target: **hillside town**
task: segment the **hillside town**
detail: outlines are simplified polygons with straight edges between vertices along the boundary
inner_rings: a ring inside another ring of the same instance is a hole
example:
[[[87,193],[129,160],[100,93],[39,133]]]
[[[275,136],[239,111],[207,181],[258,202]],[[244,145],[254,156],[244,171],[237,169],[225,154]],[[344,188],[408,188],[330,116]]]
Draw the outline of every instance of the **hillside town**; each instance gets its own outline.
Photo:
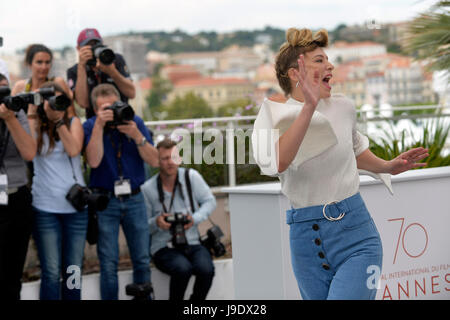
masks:
[[[204,100],[214,112],[222,106],[237,100],[248,99],[255,105],[259,105],[266,97],[280,102],[286,100],[278,85],[274,70],[275,52],[273,48],[276,41],[271,33],[259,33],[255,38],[252,46],[232,44],[218,51],[206,51],[199,47],[199,51],[177,52],[171,53],[147,49],[152,40],[139,34],[108,36],[104,36],[104,43],[114,51],[122,54],[127,62],[136,90],[136,96],[130,103],[138,114],[149,120],[164,120],[164,115],[149,112],[148,98],[154,87],[155,77],[164,80],[168,87],[161,102],[167,105],[178,97],[183,97],[190,91]],[[403,40],[408,21],[380,26],[375,24],[338,28],[342,37],[336,40],[336,30],[330,33],[332,41],[326,52],[330,61],[335,67],[331,81],[334,93],[343,93],[355,101],[357,107],[367,104],[378,106],[385,104],[393,105],[434,104],[439,102],[439,97],[433,89],[433,74],[426,70],[424,63],[402,53]],[[76,49],[67,47],[61,50],[56,50],[52,69],[54,76],[66,77],[66,70],[76,63],[78,55]],[[27,77],[29,71],[23,63],[23,53],[8,55],[0,54],[0,58],[6,61],[10,69],[11,82]],[[174,44],[181,43],[183,37],[174,33],[170,39]],[[199,43],[208,43],[208,39],[200,38]]]

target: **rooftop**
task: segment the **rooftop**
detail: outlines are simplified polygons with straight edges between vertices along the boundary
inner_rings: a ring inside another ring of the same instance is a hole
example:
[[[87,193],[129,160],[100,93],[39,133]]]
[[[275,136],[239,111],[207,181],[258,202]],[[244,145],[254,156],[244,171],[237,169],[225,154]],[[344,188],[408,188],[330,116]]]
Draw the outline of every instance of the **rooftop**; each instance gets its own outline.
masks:
[[[205,77],[203,78],[197,78],[183,79],[178,81],[175,85],[175,87],[183,87],[206,86],[212,86],[233,85],[245,85],[250,84],[250,81],[246,80],[247,79],[233,78],[219,78]]]

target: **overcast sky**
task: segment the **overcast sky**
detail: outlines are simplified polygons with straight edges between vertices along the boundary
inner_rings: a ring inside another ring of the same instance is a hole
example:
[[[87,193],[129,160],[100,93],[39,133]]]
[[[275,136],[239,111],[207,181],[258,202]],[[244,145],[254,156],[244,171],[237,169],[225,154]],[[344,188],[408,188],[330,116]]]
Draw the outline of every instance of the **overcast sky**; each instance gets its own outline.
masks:
[[[11,52],[24,47],[31,43],[42,43],[52,48],[60,48],[67,45],[75,46],[79,31],[86,27],[96,27],[103,36],[132,31],[172,31],[178,28],[191,34],[201,31],[227,32],[237,30],[248,30],[261,29],[268,25],[274,27],[286,29],[293,26],[300,27],[333,29],[342,22],[348,25],[361,24],[370,19],[375,19],[381,22],[396,22],[408,20],[430,7],[437,0],[374,0],[370,1],[354,0],[223,0],[149,0],[145,1],[131,0],[79,0],[73,1],[37,0],[1,0],[0,9],[0,34],[3,38],[4,45],[0,50],[4,52]]]

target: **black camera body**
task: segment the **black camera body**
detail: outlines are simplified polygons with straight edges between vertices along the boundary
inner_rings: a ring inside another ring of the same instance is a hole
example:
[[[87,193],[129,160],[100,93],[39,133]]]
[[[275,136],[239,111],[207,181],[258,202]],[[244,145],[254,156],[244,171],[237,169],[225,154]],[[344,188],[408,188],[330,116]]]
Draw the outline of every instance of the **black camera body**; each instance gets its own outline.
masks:
[[[42,88],[35,92],[21,93],[14,96],[10,96],[10,91],[8,87],[0,87],[0,103],[4,103],[8,109],[13,111],[18,112],[22,109],[26,112],[28,109],[28,104],[33,104],[37,106],[41,106],[43,104],[44,100],[48,101],[51,108],[56,111],[65,111],[71,104],[70,99],[64,94],[57,96],[55,94],[55,89],[52,87],[46,88]]]
[[[128,284],[125,289],[126,289],[126,294],[135,297],[132,299],[140,301],[150,300],[154,300],[154,291],[151,282],[147,282],[149,283],[138,284],[132,283],[134,284]]]
[[[207,231],[207,234],[200,238],[200,243],[204,246],[209,250],[211,254],[217,257],[223,256],[226,252],[225,246],[220,242],[220,239],[223,235],[223,233],[219,226],[215,225]]]
[[[86,63],[90,66],[95,66],[98,58],[103,65],[109,65],[113,63],[115,59],[115,54],[112,50],[101,43],[97,43],[97,44],[91,46],[93,58],[88,60]]]
[[[17,112],[22,109],[26,111],[29,103],[34,103],[32,104],[38,103],[38,104],[42,103],[41,99],[41,95],[37,94],[29,93],[22,93],[15,96],[10,96],[11,91],[9,87],[4,86],[0,88],[0,103],[4,103],[7,108],[13,111]]]
[[[47,99],[49,103],[50,108],[51,108],[56,111],[66,111],[69,106],[71,105],[71,100],[64,94],[62,94],[58,96],[54,96],[50,97]]]
[[[68,192],[66,198],[69,202],[77,211],[82,211],[87,204],[90,210],[97,211],[101,211],[105,210],[109,202],[109,196],[99,193],[95,193],[91,191],[88,187],[84,187],[78,184],[74,184]]]
[[[0,104],[3,103],[6,105],[7,101],[6,103],[7,100],[10,96],[11,91],[9,87],[7,86],[1,86],[0,89]]]
[[[170,230],[172,235],[172,244],[174,247],[178,247],[183,246],[188,244],[187,239],[185,234],[184,225],[185,225],[191,222],[191,220],[187,218],[188,217],[184,214],[179,212],[177,212],[172,215],[165,217],[165,221],[171,224]]]
[[[112,110],[113,112],[114,117],[113,121],[108,121],[105,125],[109,127],[119,125],[127,123],[124,121],[132,121],[134,118],[135,113],[134,112],[133,108],[127,104],[121,101],[117,101],[112,104],[112,105],[105,108],[105,110]]]

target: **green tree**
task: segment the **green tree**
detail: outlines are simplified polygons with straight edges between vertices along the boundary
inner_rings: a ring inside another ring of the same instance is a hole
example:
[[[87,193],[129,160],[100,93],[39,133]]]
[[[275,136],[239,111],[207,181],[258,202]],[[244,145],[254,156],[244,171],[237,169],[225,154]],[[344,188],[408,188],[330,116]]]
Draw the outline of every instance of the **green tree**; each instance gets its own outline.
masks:
[[[408,29],[407,45],[405,47],[405,52],[414,54],[418,60],[424,60],[429,62],[428,66],[430,70],[450,70],[450,33],[449,29],[450,23],[450,18],[449,11],[450,1],[439,1],[426,12],[421,14],[412,21]]]
[[[341,35],[341,31],[347,27],[346,24],[339,24],[335,29],[330,32],[331,37],[333,42],[337,41],[342,40]]]
[[[450,155],[445,153],[445,145],[450,132],[450,125],[446,124],[442,119],[438,118],[433,120],[425,121],[423,127],[423,131],[420,136],[416,136],[412,129],[402,131],[399,136],[395,133],[393,127],[391,127],[391,132],[383,130],[386,138],[379,138],[375,140],[369,137],[370,145],[370,149],[374,154],[383,159],[388,160],[393,159],[402,153],[410,149],[420,147],[427,148],[430,156],[420,162],[426,162],[427,164],[426,168],[445,166],[450,165]],[[406,135],[412,136],[412,142],[406,144]]]
[[[176,97],[172,102],[166,109],[168,113],[167,119],[181,119],[202,118],[213,117],[213,111],[204,99],[198,96],[194,92],[189,92],[183,97]]]
[[[152,118],[154,118],[154,113],[161,112],[164,107],[164,103],[167,95],[172,89],[171,83],[167,80],[163,78],[157,73],[152,79],[152,89],[150,89],[150,93],[147,97],[147,104]]]
[[[238,99],[231,102],[225,104],[219,107],[215,115],[219,117],[242,116],[249,115],[253,115],[257,114],[257,108],[255,108],[255,104],[248,98],[241,98],[243,99]]]

